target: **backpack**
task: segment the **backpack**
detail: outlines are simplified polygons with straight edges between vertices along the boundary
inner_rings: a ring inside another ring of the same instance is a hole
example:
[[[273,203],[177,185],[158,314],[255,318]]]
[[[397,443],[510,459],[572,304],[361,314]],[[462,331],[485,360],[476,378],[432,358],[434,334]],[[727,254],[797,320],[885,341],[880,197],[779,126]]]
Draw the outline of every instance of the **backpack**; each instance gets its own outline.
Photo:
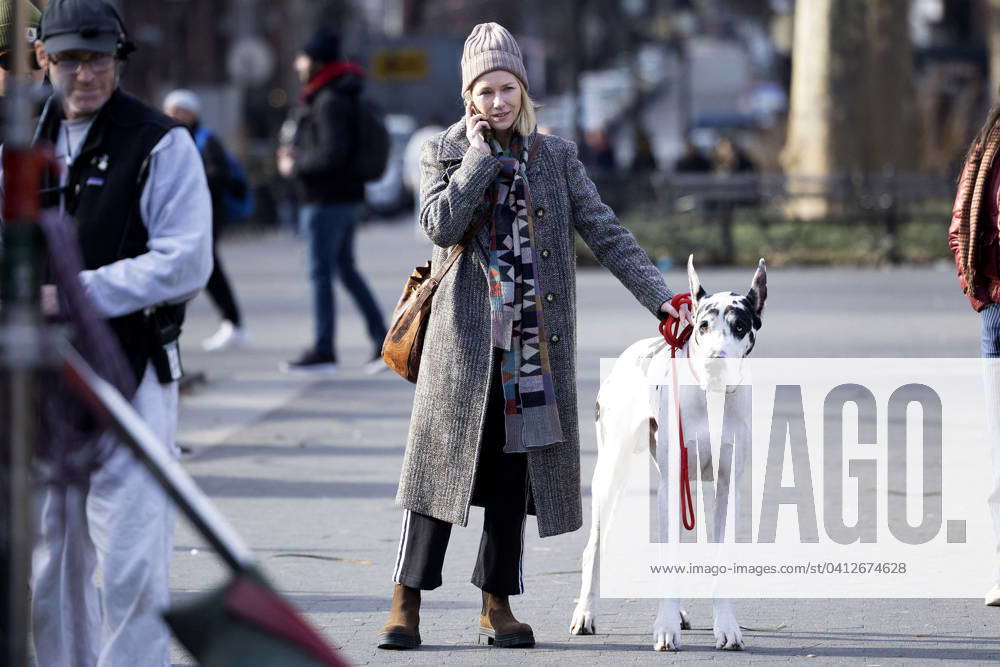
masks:
[[[387,166],[390,150],[390,138],[379,108],[372,102],[363,98],[359,98],[357,145],[354,157],[354,170],[364,182],[377,180],[381,177]]]
[[[255,204],[252,190],[249,184],[245,170],[238,160],[227,150],[219,144],[225,157],[229,172],[222,198],[226,220],[231,222],[245,220],[253,214]],[[210,137],[215,136],[209,130],[200,126],[195,133],[195,142],[199,152],[203,154]]]

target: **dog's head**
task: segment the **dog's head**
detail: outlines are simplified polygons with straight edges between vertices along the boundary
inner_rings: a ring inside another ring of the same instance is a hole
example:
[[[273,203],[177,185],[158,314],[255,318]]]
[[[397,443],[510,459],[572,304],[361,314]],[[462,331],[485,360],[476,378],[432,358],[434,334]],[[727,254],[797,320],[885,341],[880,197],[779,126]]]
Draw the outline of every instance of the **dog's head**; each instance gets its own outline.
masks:
[[[692,254],[688,261],[688,277],[692,303],[691,309],[694,328],[689,347],[689,356],[697,361],[705,373],[704,377],[707,388],[718,390],[725,387],[725,376],[726,360],[742,359],[749,355],[755,344],[756,334],[762,324],[762,313],[767,294],[765,260],[761,257],[749,291],[745,295],[732,292],[717,292],[709,295],[702,285],[695,269]]]

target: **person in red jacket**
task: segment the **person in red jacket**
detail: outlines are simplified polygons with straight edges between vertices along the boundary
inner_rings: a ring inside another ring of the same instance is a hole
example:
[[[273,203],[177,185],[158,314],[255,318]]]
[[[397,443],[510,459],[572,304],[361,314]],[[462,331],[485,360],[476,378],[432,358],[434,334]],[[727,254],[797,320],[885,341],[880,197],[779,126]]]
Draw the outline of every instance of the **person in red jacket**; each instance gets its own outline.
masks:
[[[1000,160],[997,155],[1000,150],[1000,102],[990,110],[983,127],[969,148],[962,171],[948,235],[949,246],[954,256],[960,285],[973,308],[981,314],[981,351],[983,358],[1000,359],[1000,238]],[[993,451],[993,489],[989,499],[996,540],[1000,544],[1000,361],[988,361],[985,367],[985,385],[987,404],[987,428]],[[994,585],[985,597],[985,604],[1000,607],[1000,546],[998,546],[993,572]]]

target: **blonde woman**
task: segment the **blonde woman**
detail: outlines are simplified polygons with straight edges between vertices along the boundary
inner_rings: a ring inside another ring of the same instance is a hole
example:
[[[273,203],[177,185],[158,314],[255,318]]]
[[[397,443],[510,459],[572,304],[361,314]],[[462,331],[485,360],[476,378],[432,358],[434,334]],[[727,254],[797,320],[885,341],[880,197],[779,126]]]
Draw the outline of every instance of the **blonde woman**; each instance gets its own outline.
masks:
[[[427,330],[397,500],[406,510],[393,578],[395,585],[389,620],[379,634],[379,647],[401,649],[418,647],[421,591],[438,588],[452,524],[467,525],[470,504],[485,507],[483,534],[471,582],[483,591],[478,638],[498,647],[531,647],[535,640],[531,626],[515,620],[508,597],[523,592],[523,544],[526,514],[535,514],[542,538],[574,531],[582,524],[575,360],[576,321],[574,232],[578,232],[600,260],[655,317],[674,312],[669,303],[672,294],[656,267],[599,196],[581,164],[573,142],[536,133],[535,111],[520,50],[513,36],[496,22],[477,25],[466,41],[461,62],[465,117],[422,145],[419,219],[421,226],[434,245],[433,262],[439,266],[474,224],[482,227],[437,289]]]

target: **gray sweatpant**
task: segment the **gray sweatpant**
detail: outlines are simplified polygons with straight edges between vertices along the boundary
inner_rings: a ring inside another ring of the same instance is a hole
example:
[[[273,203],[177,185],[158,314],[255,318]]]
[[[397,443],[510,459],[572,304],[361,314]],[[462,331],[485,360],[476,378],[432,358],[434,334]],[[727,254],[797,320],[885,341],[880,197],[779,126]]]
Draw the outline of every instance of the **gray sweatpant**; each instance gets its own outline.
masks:
[[[175,507],[127,446],[119,443],[107,462],[90,476],[89,485],[43,488],[38,498],[39,532],[33,557],[32,594],[34,644],[39,666],[102,666],[169,665],[169,632],[160,615],[169,602],[169,564],[172,553]],[[165,445],[175,452],[178,395],[177,384],[161,385],[149,365],[132,404]],[[102,587],[95,586],[94,574],[99,567]]]

